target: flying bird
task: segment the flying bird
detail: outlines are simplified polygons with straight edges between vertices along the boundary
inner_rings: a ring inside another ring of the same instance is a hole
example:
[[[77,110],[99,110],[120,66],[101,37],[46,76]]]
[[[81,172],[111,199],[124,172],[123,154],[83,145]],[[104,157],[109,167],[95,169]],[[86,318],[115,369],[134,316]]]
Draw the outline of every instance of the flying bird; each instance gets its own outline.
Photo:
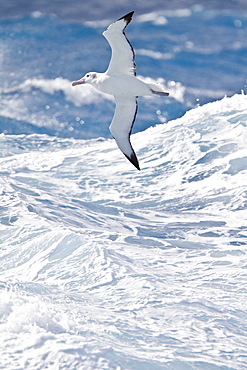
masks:
[[[132,11],[111,24],[102,34],[107,40],[111,48],[112,54],[108,68],[105,73],[90,72],[86,73],[84,77],[77,81],[72,82],[72,86],[83,84],[89,84],[101,92],[113,95],[116,102],[115,112],[111,123],[109,129],[119,148],[131,163],[140,171],[139,163],[130,141],[130,137],[132,129],[136,116],[138,107],[137,100],[138,96],[149,96],[154,94],[168,97],[169,93],[165,92],[160,85],[156,84],[145,83],[136,77],[136,67],[134,50],[124,32],[128,24],[131,22],[134,12]]]

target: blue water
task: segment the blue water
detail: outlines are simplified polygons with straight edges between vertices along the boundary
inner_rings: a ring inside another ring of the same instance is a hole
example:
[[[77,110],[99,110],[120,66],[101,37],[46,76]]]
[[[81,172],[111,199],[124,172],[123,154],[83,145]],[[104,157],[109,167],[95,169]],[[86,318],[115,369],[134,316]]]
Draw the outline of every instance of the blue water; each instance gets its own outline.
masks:
[[[117,148],[108,130],[114,109],[114,100],[85,86],[71,88],[71,82],[90,71],[104,72],[111,56],[109,46],[101,34],[112,19],[80,23],[37,12],[1,20],[0,129],[0,340],[1,346],[0,369],[148,370],[247,369],[246,255],[247,235],[247,112],[246,82],[247,48],[247,12],[211,10],[195,6],[190,8],[136,15],[126,31],[136,52],[137,73],[140,78],[159,81],[170,94],[169,98],[139,98],[139,109],[132,139],[142,170],[137,172]]]

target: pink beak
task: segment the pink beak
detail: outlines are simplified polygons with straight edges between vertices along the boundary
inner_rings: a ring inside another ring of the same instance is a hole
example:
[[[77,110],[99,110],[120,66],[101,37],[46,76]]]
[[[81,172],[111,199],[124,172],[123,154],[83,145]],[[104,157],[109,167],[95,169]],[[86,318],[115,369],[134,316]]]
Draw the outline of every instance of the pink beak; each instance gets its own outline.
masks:
[[[85,79],[83,78],[80,79],[80,80],[72,82],[72,86],[75,86],[80,84],[84,84],[85,83]]]

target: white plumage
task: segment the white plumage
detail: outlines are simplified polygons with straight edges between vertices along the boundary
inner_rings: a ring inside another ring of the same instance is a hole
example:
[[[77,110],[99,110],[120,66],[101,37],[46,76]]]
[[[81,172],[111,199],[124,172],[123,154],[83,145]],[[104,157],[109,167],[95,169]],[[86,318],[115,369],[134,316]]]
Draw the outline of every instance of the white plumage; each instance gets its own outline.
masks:
[[[101,92],[113,95],[115,97],[116,105],[114,116],[110,126],[110,130],[119,148],[132,164],[140,171],[138,160],[130,142],[130,136],[137,112],[137,100],[138,96],[152,95],[154,94],[166,96],[170,94],[165,92],[159,84],[147,84],[136,78],[136,68],[134,51],[124,32],[125,29],[132,19],[134,12],[130,12],[110,25],[103,33],[104,36],[110,45],[112,52],[111,59],[107,71],[104,73],[89,72],[81,79],[72,83],[72,86],[88,83]]]

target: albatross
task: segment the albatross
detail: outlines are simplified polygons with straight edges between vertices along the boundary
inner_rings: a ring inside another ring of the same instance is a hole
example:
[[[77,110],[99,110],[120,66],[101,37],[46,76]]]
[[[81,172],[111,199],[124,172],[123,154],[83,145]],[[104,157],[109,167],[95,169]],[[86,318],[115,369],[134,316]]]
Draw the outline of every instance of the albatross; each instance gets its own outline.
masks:
[[[115,112],[109,128],[112,135],[116,142],[118,147],[130,162],[140,171],[139,163],[130,141],[130,137],[133,125],[136,117],[138,106],[137,100],[139,96],[146,96],[155,95],[167,96],[170,94],[165,92],[159,84],[146,83],[136,77],[136,67],[134,50],[127,37],[124,31],[133,18],[134,10],[120,18],[109,26],[103,33],[111,48],[112,54],[108,68],[105,73],[89,72],[83,77],[77,81],[72,82],[72,86],[84,84],[89,84],[100,91],[114,96],[116,103]]]

